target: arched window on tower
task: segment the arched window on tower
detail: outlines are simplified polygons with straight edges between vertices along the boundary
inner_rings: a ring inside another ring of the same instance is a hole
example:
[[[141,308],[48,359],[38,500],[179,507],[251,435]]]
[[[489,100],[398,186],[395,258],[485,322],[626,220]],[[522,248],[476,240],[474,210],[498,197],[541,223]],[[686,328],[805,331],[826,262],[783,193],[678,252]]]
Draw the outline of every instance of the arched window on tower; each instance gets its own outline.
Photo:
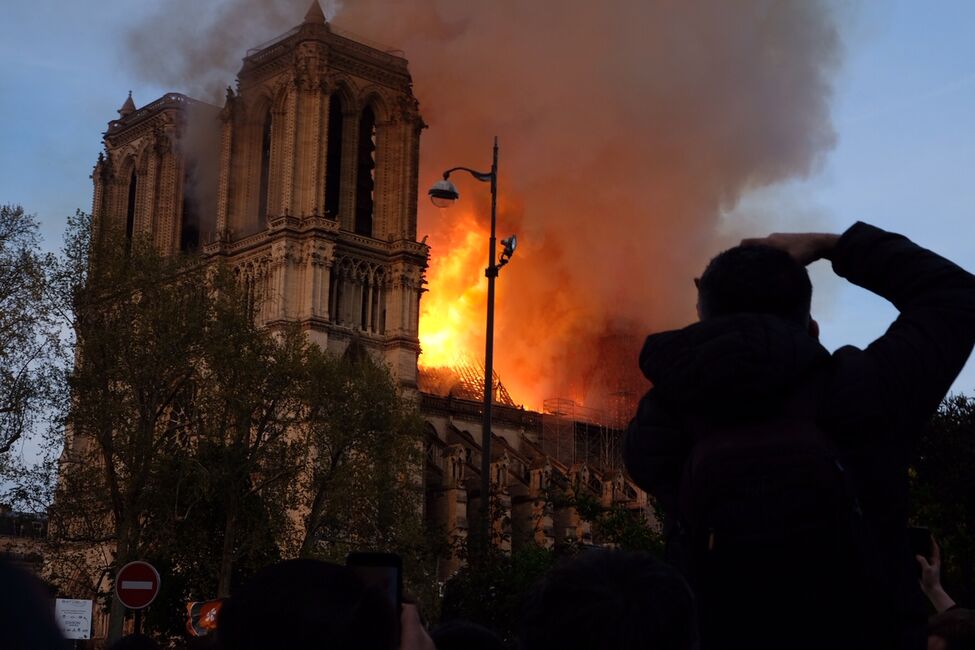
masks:
[[[135,169],[133,169],[130,178],[128,190],[126,221],[126,239],[131,240],[134,233],[134,227],[136,206],[137,190],[137,175]]]
[[[267,219],[270,176],[271,142],[272,124],[272,113],[269,107],[263,125],[261,145],[261,173],[260,178],[258,212],[257,218],[258,220],[257,226],[259,230],[264,228]]]
[[[188,160],[184,173],[182,188],[182,220],[180,230],[180,251],[195,251],[199,246],[199,223],[198,202],[196,196],[195,176],[196,166],[195,162]]]
[[[376,126],[374,113],[370,107],[366,107],[360,117],[359,127],[356,188],[355,233],[372,237],[373,231],[373,220],[376,148]]]
[[[344,118],[342,102],[338,94],[333,93],[329,102],[326,163],[325,196],[325,213],[333,218],[337,218],[340,205],[342,153],[343,125]]]

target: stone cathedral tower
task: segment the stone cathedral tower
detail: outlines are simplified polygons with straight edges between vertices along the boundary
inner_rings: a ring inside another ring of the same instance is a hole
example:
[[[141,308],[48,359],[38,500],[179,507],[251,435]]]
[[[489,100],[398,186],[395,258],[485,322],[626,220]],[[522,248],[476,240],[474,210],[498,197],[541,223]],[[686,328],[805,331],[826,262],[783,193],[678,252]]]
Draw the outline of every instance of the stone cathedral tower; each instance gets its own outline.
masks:
[[[258,317],[265,326],[296,322],[321,346],[341,354],[353,339],[387,363],[404,388],[415,388],[418,352],[418,306],[429,249],[416,241],[419,136],[423,126],[406,61],[400,53],[367,46],[330,28],[316,0],[300,25],[266,45],[248,52],[238,76],[236,92],[229,88],[223,109],[172,92],[138,110],[130,96],[105,134],[105,151],[95,168],[93,213],[96,223],[112,222],[131,236],[147,236],[164,252],[199,249],[209,258],[225,258],[248,288],[262,297]]]

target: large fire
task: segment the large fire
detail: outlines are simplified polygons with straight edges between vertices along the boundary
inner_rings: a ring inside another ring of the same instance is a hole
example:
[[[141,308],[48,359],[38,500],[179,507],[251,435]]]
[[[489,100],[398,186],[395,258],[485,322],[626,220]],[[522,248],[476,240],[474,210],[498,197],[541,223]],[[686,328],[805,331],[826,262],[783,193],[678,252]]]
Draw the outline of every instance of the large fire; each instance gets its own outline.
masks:
[[[483,271],[487,262],[487,231],[479,222],[475,214],[458,206],[451,209],[450,216],[442,219],[442,230],[431,237],[432,254],[427,275],[427,291],[421,299],[419,334],[422,351],[419,364],[424,368],[456,367],[472,357],[478,359],[477,350],[483,350],[486,309],[486,281]]]

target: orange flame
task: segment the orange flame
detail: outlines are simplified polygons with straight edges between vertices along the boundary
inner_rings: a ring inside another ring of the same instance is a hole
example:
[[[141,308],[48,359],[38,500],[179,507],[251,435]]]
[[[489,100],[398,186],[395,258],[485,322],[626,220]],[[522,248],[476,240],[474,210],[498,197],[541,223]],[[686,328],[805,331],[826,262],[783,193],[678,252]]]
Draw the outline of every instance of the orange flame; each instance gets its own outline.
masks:
[[[457,367],[465,357],[479,359],[483,356],[476,352],[483,347],[486,310],[486,294],[487,284],[482,270],[486,265],[487,229],[479,223],[476,214],[456,207],[451,210],[449,217],[445,215],[437,232],[431,235],[431,262],[427,273],[428,289],[421,301],[419,335],[422,351],[418,363],[424,368]]]

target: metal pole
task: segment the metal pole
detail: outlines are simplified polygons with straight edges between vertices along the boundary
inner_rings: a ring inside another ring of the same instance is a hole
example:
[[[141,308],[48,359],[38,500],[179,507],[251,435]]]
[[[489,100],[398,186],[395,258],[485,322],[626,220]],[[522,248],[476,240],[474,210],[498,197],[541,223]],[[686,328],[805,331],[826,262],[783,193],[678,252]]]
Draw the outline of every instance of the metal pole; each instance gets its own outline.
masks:
[[[496,214],[498,175],[498,139],[495,135],[491,173],[491,223],[488,266],[485,272],[488,282],[484,395],[482,432],[481,493],[480,542],[483,557],[487,557],[490,547],[490,469],[493,387],[493,353],[495,282],[498,275],[498,268],[496,264]]]

